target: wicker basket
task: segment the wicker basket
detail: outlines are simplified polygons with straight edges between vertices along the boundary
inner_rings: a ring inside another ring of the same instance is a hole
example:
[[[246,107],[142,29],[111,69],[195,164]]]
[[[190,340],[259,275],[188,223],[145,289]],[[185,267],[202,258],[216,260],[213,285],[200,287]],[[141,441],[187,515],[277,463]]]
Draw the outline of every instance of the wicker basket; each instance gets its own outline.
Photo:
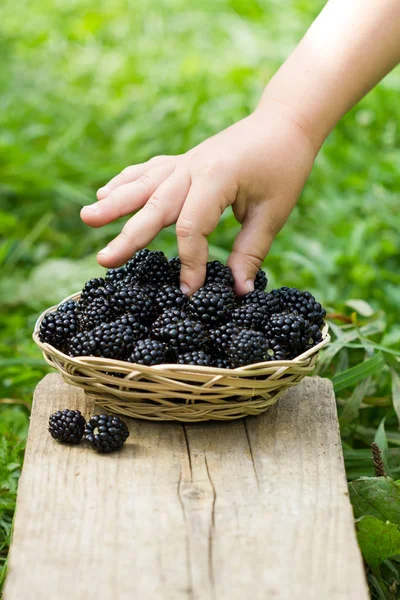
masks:
[[[57,309],[58,305],[47,309],[36,322],[33,339],[42,350],[46,361],[60,372],[66,382],[82,388],[99,406],[112,412],[132,417],[150,420],[170,420],[192,422],[213,420],[231,420],[250,415],[258,415],[276,402],[278,398],[287,388],[296,384],[313,371],[320,349],[330,341],[327,324],[323,330],[323,339],[318,345],[292,360],[259,363],[236,369],[226,369],[172,364],[149,367],[111,359],[94,357],[70,357],[47,343],[42,343],[39,339],[40,324],[46,314]],[[80,292],[62,301],[79,299]]]

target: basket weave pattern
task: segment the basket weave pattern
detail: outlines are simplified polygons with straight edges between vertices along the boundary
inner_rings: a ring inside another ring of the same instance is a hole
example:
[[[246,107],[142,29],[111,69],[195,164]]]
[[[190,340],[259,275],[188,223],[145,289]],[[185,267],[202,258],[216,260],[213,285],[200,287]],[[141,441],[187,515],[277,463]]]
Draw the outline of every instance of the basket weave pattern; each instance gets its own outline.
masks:
[[[235,369],[225,369],[184,365],[158,365],[149,367],[111,359],[94,357],[70,357],[47,343],[42,343],[39,339],[40,324],[46,314],[55,310],[59,306],[54,306],[44,312],[37,321],[33,335],[34,340],[42,350],[46,361],[60,372],[66,382],[82,388],[100,407],[126,416],[151,420],[170,420],[190,422],[215,420],[231,420],[250,415],[258,415],[276,402],[280,395],[290,386],[294,386],[313,371],[320,349],[330,341],[328,326],[324,325],[322,342],[291,361],[264,362]],[[79,299],[79,292],[64,300]]]

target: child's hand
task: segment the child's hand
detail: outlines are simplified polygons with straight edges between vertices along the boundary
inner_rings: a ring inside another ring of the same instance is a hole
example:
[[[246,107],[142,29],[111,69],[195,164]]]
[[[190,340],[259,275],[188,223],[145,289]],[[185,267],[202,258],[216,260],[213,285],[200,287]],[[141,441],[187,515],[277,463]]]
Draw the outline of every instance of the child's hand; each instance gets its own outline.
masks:
[[[286,221],[311,170],[316,153],[306,131],[306,125],[290,108],[270,100],[250,116],[180,156],[158,156],[145,163],[128,167],[97,192],[99,201],[82,209],[81,218],[91,227],[99,227],[140,209],[124,226],[121,233],[98,254],[98,260],[103,266],[110,267],[121,265],[137,251],[151,242],[162,228],[175,223],[181,262],[181,285],[184,293],[192,293],[204,283],[208,254],[207,237],[217,226],[222,213],[230,204],[242,227],[235,241],[228,263],[234,274],[237,293],[243,294],[253,289],[253,282],[257,271],[268,252],[274,238]]]

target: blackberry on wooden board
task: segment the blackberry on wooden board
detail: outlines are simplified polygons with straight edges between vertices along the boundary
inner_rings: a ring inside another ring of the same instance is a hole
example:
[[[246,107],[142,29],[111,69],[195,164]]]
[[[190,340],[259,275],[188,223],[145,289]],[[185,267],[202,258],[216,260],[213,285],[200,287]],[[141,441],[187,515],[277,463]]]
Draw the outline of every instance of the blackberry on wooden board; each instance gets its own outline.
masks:
[[[188,312],[196,318],[207,325],[211,325],[215,323],[221,322],[226,319],[235,303],[235,296],[233,290],[228,287],[221,287],[216,284],[211,286],[203,287],[196,291],[190,299],[188,307]]]
[[[76,336],[71,339],[68,349],[70,356],[95,356],[114,359],[124,360],[130,355],[136,342],[148,334],[149,329],[137,320],[135,315],[126,315],[109,323],[104,323],[89,331],[79,332]]]
[[[187,365],[202,366],[214,366],[214,361],[211,355],[201,350],[195,350],[193,351],[178,355],[177,360],[177,364]]]
[[[234,283],[233,275],[231,269],[227,266],[216,260],[208,262],[206,268],[206,276],[204,286],[215,285],[225,286],[229,287],[233,287]]]
[[[265,326],[264,332],[269,344],[270,348],[275,351],[283,351],[288,359],[294,358],[306,350],[309,345],[311,334],[309,321],[300,315],[282,313],[273,315],[268,321]]]
[[[74,306],[70,305],[71,309],[63,305],[55,311],[46,314],[41,323],[39,333],[39,340],[45,343],[48,343],[58,349],[64,351],[68,345],[69,341],[77,332],[79,327],[76,306],[74,302]]]
[[[86,422],[79,410],[75,410],[65,409],[65,410],[54,412],[49,419],[49,431],[52,437],[61,443],[74,444],[78,444],[83,436]]]
[[[86,442],[99,453],[108,453],[120,449],[123,445],[129,436],[129,431],[125,422],[118,417],[105,414],[93,415],[87,422],[84,434]]]
[[[228,351],[228,355],[234,368],[261,362],[268,360],[268,345],[265,336],[259,331],[242,329],[239,334],[233,337]]]
[[[167,347],[164,343],[154,339],[147,338],[139,341],[135,345],[133,351],[128,360],[132,363],[149,366],[163,364],[168,362],[168,356],[169,356]]]

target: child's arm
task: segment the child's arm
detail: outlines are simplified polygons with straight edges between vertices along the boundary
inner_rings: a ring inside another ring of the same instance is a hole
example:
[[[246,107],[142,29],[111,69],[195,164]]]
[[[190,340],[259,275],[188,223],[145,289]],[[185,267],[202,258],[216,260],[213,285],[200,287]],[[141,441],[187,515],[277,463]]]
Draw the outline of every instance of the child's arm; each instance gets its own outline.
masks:
[[[236,239],[228,262],[234,273],[237,292],[241,294],[253,288],[254,277],[274,238],[286,221],[312,168],[315,157],[325,138],[338,120],[388,72],[400,61],[400,0],[330,0],[298,46],[269,83],[256,110],[250,116],[180,156],[157,157],[145,163],[129,167],[98,191],[99,202],[82,209],[82,217],[88,225],[99,227],[133,211],[142,209],[123,226],[121,233],[98,256],[99,263],[108,267],[122,264],[136,251],[151,242],[161,229],[175,222],[182,268],[181,281],[183,291],[192,293],[203,283],[208,252],[206,236],[215,229],[223,211],[231,205],[242,228]]]

